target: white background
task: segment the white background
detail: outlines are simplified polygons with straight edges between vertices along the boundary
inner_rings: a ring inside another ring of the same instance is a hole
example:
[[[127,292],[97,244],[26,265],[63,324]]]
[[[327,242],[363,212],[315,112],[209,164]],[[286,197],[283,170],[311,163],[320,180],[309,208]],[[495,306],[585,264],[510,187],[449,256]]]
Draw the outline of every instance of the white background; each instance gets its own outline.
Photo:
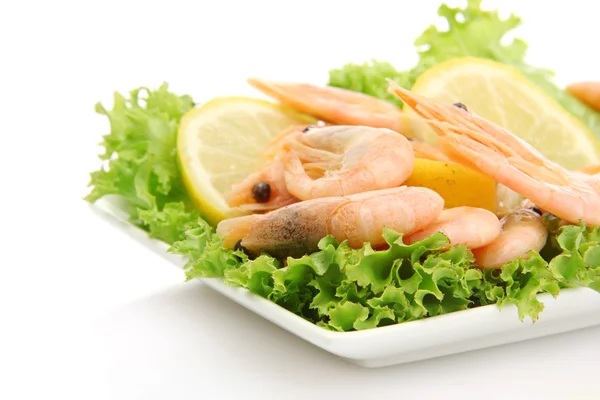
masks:
[[[269,399],[338,398],[414,398],[600,398],[597,384],[600,328],[592,329],[408,365],[372,370],[351,366],[315,348],[245,310],[199,283],[184,283],[182,273],[97,218],[81,198],[87,193],[88,173],[98,167],[96,144],[108,130],[107,120],[93,112],[97,100],[110,105],[113,90],[124,91],[143,85],[154,87],[167,80],[174,91],[189,93],[200,103],[215,95],[254,94],[244,83],[247,76],[326,83],[328,69],[350,62],[375,58],[389,61],[404,69],[417,61],[412,41],[437,18],[438,1],[237,1],[143,2],[103,0],[99,1],[0,2],[0,234],[2,241],[0,256],[0,389],[0,398],[174,399],[243,397]],[[530,44],[529,60],[536,65],[555,69],[558,83],[598,78],[598,11],[594,1],[542,2],[503,0],[483,3],[521,16],[525,22],[518,32]]]

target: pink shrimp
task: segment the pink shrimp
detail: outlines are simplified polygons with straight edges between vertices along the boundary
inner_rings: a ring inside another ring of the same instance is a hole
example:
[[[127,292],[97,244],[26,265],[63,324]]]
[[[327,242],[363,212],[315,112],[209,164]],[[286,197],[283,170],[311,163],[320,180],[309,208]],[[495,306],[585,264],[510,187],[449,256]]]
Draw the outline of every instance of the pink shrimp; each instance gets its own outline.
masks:
[[[272,82],[254,78],[250,78],[247,83],[283,104],[328,123],[339,125],[361,125],[379,128],[387,128],[403,134],[405,126],[405,121],[409,118],[395,105],[372,96],[357,92],[335,87],[323,87],[302,83]]]
[[[502,230],[499,236],[492,242],[485,246],[472,250],[477,265],[482,268],[500,268],[507,263],[515,259],[522,258],[527,258],[530,251],[534,251],[539,252],[545,246],[548,235],[548,231],[542,220],[541,215],[532,209],[525,207],[521,207],[501,220]]]
[[[430,125],[439,136],[437,145],[455,161],[489,176],[525,198],[529,199],[541,208],[568,222],[577,223],[581,220],[590,225],[600,225],[600,195],[579,177],[543,156],[540,152],[515,135],[483,118],[455,106],[419,96],[388,80],[390,92],[396,95]]]
[[[300,199],[305,200],[323,197],[348,195],[368,191],[400,186],[412,173],[414,166],[414,152],[408,140],[402,135],[388,129],[362,126],[329,126],[314,128],[297,135],[295,140],[287,141],[286,148],[287,152],[282,156],[286,185],[289,192]]]
[[[465,206],[446,209],[442,211],[438,218],[430,225],[419,231],[412,234],[405,239],[405,242],[409,244],[422,240],[439,231],[449,238],[450,242],[447,247],[463,244],[472,249],[484,246],[492,242],[499,236],[501,229],[501,225],[495,214],[485,209],[474,207],[467,207]]]
[[[316,251],[318,243],[322,238],[331,235],[340,242],[346,240],[351,248],[360,248],[366,241],[374,248],[387,244],[382,235],[385,227],[407,235],[419,230],[432,223],[442,211],[444,202],[441,196],[428,188],[400,186],[395,188],[371,191],[344,197],[327,197],[299,202],[264,214],[255,214],[221,221],[217,227],[217,234],[225,238],[223,243],[226,248],[241,247],[255,254],[264,252],[278,258],[297,257]]]
[[[368,191],[400,186],[411,175],[414,165],[414,155],[411,145],[405,137],[387,129],[358,126],[326,126],[286,131],[273,140],[265,151],[266,159],[270,160],[261,169],[234,186],[228,198],[229,205],[256,211],[268,211],[303,200],[325,197],[347,195]]]

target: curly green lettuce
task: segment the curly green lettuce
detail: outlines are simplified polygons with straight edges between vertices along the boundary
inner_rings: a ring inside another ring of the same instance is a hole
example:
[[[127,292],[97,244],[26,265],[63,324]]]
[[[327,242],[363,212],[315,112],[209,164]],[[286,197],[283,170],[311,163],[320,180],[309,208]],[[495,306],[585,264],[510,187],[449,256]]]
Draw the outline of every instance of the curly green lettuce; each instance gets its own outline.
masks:
[[[198,213],[194,211],[182,181],[177,158],[176,142],[178,125],[182,116],[195,105],[188,95],[179,96],[169,91],[166,83],[156,89],[138,88],[130,92],[128,97],[114,93],[112,110],[107,110],[100,102],[96,106],[96,112],[107,117],[110,125],[110,132],[103,137],[104,153],[99,156],[105,164],[97,171],[91,173],[90,185],[92,189],[85,199],[92,203],[107,195],[115,195],[125,199],[132,223],[146,230],[150,236],[171,243],[184,238],[184,232],[192,227],[197,221]]]
[[[439,7],[438,14],[446,20],[449,26],[448,30],[440,30],[434,25],[429,26],[414,42],[419,56],[418,64],[408,71],[397,71],[390,63],[374,60],[361,64],[347,64],[340,68],[330,70],[328,85],[368,94],[401,106],[401,102],[387,92],[387,77],[404,87],[410,89],[419,75],[433,66],[450,59],[464,57],[475,57],[489,59],[509,65],[518,69],[533,83],[559,102],[565,109],[585,124],[600,137],[600,114],[582,103],[552,81],[554,74],[551,70],[538,68],[528,65],[525,61],[527,45],[524,40],[517,38],[504,45],[504,40],[510,32],[519,26],[522,22],[520,18],[512,14],[506,19],[502,19],[496,11],[485,11],[481,9],[481,0],[468,0],[466,8],[453,8],[444,4]]]
[[[350,249],[346,242],[338,243],[330,236],[320,240],[318,252],[298,258],[288,258],[285,264],[265,254],[251,261],[243,252],[222,249],[220,241],[209,227],[205,226],[197,232],[191,231],[186,239],[174,245],[170,251],[188,257],[185,269],[188,279],[209,277],[222,278],[226,284],[247,289],[324,328],[336,331],[361,330],[426,318],[495,303],[501,308],[511,304],[516,306],[520,320],[528,317],[536,322],[545,305],[537,299],[539,294],[546,293],[557,296],[561,288],[588,287],[600,292],[600,228],[587,228],[583,225],[562,227],[555,238],[557,256],[547,263],[538,253],[532,252],[527,259],[514,260],[501,269],[484,271],[475,268],[473,254],[464,246],[455,246],[447,250],[443,249],[448,240],[441,232],[411,245],[404,245],[401,234],[387,229],[384,234],[389,249],[376,251],[366,244],[360,249]]]

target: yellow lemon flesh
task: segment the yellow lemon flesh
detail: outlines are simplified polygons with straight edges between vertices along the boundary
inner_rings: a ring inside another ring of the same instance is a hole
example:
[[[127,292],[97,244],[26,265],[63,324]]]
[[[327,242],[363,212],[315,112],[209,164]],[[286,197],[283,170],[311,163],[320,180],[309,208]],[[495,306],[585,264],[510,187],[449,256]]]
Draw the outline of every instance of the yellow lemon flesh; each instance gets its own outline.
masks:
[[[445,162],[416,158],[414,164],[413,172],[404,184],[408,186],[418,186],[428,188],[438,193],[445,200],[444,207],[449,208],[464,206],[483,208],[496,213],[496,184],[494,180],[480,173],[459,164],[451,162]]]

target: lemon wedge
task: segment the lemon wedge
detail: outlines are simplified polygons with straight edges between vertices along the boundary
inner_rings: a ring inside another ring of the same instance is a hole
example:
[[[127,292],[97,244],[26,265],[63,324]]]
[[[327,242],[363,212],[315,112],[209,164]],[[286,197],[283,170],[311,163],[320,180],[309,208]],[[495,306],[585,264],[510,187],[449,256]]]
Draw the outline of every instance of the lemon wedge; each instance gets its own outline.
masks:
[[[260,167],[264,161],[261,155],[271,139],[285,129],[295,124],[309,124],[317,122],[312,118],[296,112],[290,108],[264,100],[245,97],[220,97],[211,100],[185,114],[182,119],[178,130],[177,149],[184,184],[195,205],[203,214],[207,221],[213,225],[224,219],[240,215],[240,211],[230,208],[227,204],[225,198],[233,184],[240,181]]]
[[[415,158],[413,173],[403,185],[425,187],[438,193],[444,200],[444,208],[467,206],[483,208],[492,212],[496,212],[496,184],[494,180],[478,172],[456,163],[437,161],[427,159]]]
[[[576,170],[584,166],[600,162],[600,145],[590,130],[561,106],[557,101],[533,84],[515,68],[494,61],[470,57],[453,59],[441,63],[427,70],[419,76],[411,89],[414,93],[437,100],[452,103],[460,102],[466,105],[469,110],[503,127],[539,150],[544,156],[568,169]],[[435,133],[421,122],[411,118],[413,136],[430,143],[434,143],[436,139]],[[408,107],[404,107],[404,112],[414,118],[414,112]]]

